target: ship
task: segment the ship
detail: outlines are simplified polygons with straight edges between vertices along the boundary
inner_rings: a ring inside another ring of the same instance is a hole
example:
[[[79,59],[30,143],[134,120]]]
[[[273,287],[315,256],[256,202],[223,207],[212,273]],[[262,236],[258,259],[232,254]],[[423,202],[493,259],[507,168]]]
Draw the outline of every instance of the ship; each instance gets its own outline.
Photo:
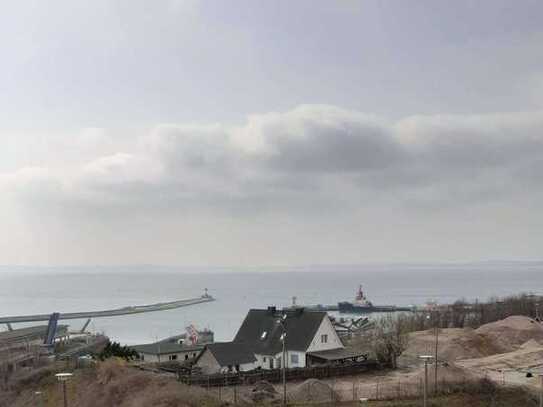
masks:
[[[321,304],[300,306],[296,304],[297,297],[292,297],[292,306],[283,307],[284,310],[289,310],[303,308],[313,311],[340,312],[346,314],[364,314],[384,312],[412,312],[416,310],[416,307],[412,306],[409,307],[392,305],[375,305],[367,299],[362,289],[362,285],[360,285],[356,294],[354,302],[345,301],[336,303],[338,305],[325,305]]]
[[[356,294],[355,299],[353,302],[346,301],[338,302],[338,310],[340,313],[355,314],[362,314],[380,312],[389,312],[406,311],[410,311],[413,309],[410,307],[398,307],[394,305],[375,305],[370,301],[366,297],[362,288],[362,285],[360,285]]]

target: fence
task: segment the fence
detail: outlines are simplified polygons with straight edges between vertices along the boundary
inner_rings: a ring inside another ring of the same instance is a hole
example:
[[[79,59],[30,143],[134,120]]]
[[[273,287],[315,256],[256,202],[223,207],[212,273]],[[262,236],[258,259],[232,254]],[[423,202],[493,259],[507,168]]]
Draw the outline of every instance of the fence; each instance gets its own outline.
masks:
[[[178,372],[177,377],[180,382],[190,385],[197,385],[206,387],[229,386],[252,384],[261,381],[267,381],[273,383],[281,382],[283,373],[281,369],[273,369],[271,370],[258,370],[254,371],[208,375],[189,375]],[[374,361],[365,361],[346,364],[336,365],[327,365],[302,368],[292,368],[285,371],[286,381],[302,381],[310,378],[323,379],[327,378],[354,375],[379,368],[379,364]]]
[[[338,379],[326,379],[321,382],[311,383],[287,383],[287,400],[289,406],[333,406],[337,405],[352,406],[359,405],[360,398],[366,398],[370,400],[417,400],[423,397],[423,384],[422,379],[398,380],[372,377],[368,380],[349,380],[352,378]],[[498,390],[485,389],[480,381],[474,380],[458,379],[454,380],[439,380],[437,395],[442,396],[458,393],[483,394],[498,394]],[[251,401],[252,386],[233,385],[228,387],[207,387],[208,393],[215,398],[235,404],[245,401]],[[281,385],[276,385],[275,399],[279,401],[282,397]],[[433,384],[429,386],[428,393],[430,397],[435,396]]]

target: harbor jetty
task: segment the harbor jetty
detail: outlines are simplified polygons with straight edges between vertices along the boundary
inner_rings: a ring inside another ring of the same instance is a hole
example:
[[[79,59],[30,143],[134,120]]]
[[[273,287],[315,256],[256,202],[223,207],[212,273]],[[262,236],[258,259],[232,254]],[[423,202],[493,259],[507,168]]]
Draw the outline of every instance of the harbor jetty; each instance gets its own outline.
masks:
[[[205,294],[199,297],[168,302],[164,302],[146,305],[130,306],[115,309],[95,311],[76,312],[66,313],[59,313],[57,320],[80,319],[86,319],[102,317],[110,317],[160,311],[175,309],[213,301],[215,300],[212,296],[208,294],[206,289]],[[7,324],[27,322],[49,321],[52,314],[33,314],[35,315],[12,316],[0,317],[0,324]]]

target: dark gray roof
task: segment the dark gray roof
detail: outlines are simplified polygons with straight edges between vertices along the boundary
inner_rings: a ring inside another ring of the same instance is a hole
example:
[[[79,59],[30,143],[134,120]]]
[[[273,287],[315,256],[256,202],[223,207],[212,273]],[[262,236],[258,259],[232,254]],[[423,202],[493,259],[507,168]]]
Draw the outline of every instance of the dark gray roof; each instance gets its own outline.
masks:
[[[185,352],[189,352],[193,351],[197,352],[201,351],[204,347],[203,345],[191,346],[184,346],[180,344],[173,342],[158,342],[156,343],[137,345],[129,346],[133,349],[140,353],[159,355],[166,354],[171,354]]]
[[[276,311],[274,307],[270,307],[267,309],[251,309],[243,322],[234,339],[234,342],[244,344],[252,349],[255,354],[274,355],[278,353],[282,350],[282,343],[280,339],[282,332],[281,325],[276,322],[285,313],[287,316],[283,323],[287,332],[286,345],[287,350],[306,351],[310,345],[322,321],[328,314],[323,311],[310,311],[302,308],[289,310]]]
[[[206,349],[208,349],[216,359],[220,366],[234,366],[240,364],[251,363],[257,361],[252,351],[245,344],[230,342],[218,342],[216,343],[206,345]]]

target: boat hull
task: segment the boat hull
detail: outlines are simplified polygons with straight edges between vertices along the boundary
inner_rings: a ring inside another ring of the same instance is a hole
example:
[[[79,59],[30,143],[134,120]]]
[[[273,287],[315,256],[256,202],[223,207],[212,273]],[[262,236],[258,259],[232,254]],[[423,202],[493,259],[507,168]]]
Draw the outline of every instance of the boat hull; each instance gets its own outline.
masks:
[[[359,314],[365,314],[381,312],[391,312],[406,311],[410,311],[410,308],[406,307],[397,307],[392,305],[388,306],[388,305],[383,306],[375,305],[362,305],[356,304],[349,302],[338,302],[338,310],[340,313]]]

